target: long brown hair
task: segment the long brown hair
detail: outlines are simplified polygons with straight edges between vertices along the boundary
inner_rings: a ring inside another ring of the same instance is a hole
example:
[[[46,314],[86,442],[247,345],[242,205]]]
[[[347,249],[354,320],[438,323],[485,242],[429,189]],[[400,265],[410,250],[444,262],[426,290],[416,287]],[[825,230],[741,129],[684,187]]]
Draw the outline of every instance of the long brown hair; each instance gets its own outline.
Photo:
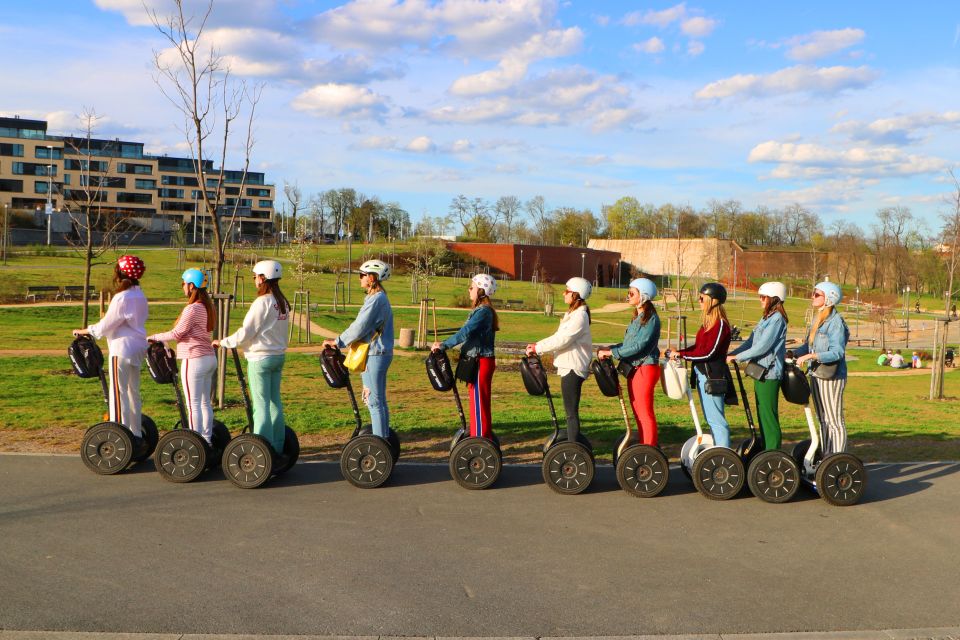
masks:
[[[373,279],[373,283],[368,293],[384,292],[385,294],[385,290],[377,274],[372,272],[364,274]]]
[[[833,306],[825,306],[821,309],[812,323],[808,338],[808,345],[812,348],[815,336],[819,328],[829,317],[835,310]]]
[[[585,307],[586,312],[588,317],[588,324],[592,324],[592,319],[590,310],[585,300],[583,300],[577,292],[572,292],[575,297],[571,303],[568,308],[568,313],[572,312],[581,307]]]
[[[783,317],[785,322],[789,324],[788,316],[783,305],[783,301],[774,296],[775,297],[767,297],[766,301],[764,305],[763,316],[764,319],[775,313],[780,313]]]
[[[477,287],[477,298],[472,308],[476,308],[481,305],[489,307],[493,314],[493,331],[499,331],[499,324],[498,315],[494,306],[493,305],[491,300],[483,288]]]
[[[653,316],[657,315],[655,307],[651,300],[646,300],[641,306],[643,313],[642,315],[641,326],[645,326]],[[641,315],[639,310],[635,307],[633,313],[633,317],[636,318]]]
[[[729,321],[722,302],[711,306],[710,308],[702,312],[701,317],[701,323],[703,328],[709,330],[721,319],[729,324]],[[713,303],[714,299],[707,296]]]
[[[279,279],[265,279],[257,288],[257,295],[262,296],[269,293],[274,296],[278,303],[281,313],[286,313],[290,311],[291,305],[285,297],[279,287]]]
[[[205,288],[199,288],[195,286],[188,296],[187,305],[198,303],[202,304],[206,308],[207,318],[206,327],[207,331],[212,331],[216,325],[216,310]],[[179,321],[182,310],[177,319]]]
[[[119,264],[114,264],[114,271],[113,281],[114,289],[114,294],[127,290],[134,286],[139,286],[139,280],[137,279],[131,278],[121,272]]]

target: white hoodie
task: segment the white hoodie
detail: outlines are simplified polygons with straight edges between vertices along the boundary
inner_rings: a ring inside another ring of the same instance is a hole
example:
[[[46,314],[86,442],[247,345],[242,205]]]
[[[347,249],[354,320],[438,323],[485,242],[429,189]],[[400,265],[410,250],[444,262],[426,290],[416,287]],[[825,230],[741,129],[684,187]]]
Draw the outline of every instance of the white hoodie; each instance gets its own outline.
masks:
[[[140,287],[134,286],[114,295],[104,316],[100,321],[87,327],[90,334],[96,340],[106,337],[110,355],[140,361],[145,357],[147,348],[145,325],[148,317],[148,303]]]
[[[242,347],[246,359],[253,361],[276,355],[283,355],[287,349],[289,330],[288,312],[281,312],[277,301],[273,295],[268,293],[257,297],[251,305],[240,328],[233,334],[220,341],[221,346],[228,348]]]
[[[582,306],[573,311],[565,313],[555,334],[536,343],[535,349],[538,354],[544,354],[550,352],[557,352],[554,362],[560,376],[566,375],[569,371],[574,371],[579,377],[586,378],[589,374],[590,364],[592,357],[592,340],[589,320],[586,307]]]

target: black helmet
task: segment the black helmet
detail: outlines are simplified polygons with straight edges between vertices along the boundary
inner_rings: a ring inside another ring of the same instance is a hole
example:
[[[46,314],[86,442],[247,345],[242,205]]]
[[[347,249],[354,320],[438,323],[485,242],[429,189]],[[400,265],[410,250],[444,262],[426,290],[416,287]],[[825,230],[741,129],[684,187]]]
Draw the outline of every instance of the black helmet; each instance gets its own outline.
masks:
[[[727,296],[727,292],[724,286],[716,282],[712,282],[702,285],[699,291],[700,294],[708,296],[719,304],[725,303]]]

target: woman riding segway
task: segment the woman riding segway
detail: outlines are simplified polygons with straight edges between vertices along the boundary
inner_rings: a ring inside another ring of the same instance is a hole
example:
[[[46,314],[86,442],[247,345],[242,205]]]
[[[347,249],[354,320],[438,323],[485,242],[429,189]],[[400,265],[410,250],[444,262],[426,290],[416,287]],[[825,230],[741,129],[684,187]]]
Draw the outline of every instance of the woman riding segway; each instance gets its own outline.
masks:
[[[197,477],[209,463],[219,464],[223,448],[228,444],[230,436],[224,425],[214,420],[212,400],[212,387],[214,374],[217,368],[217,359],[211,343],[211,333],[216,325],[216,311],[207,291],[205,274],[199,269],[191,268],[184,271],[181,277],[183,294],[187,299],[187,304],[179,315],[172,330],[147,336],[148,343],[176,341],[176,358],[181,361],[179,369],[182,388],[185,420],[178,433],[174,430],[163,437],[155,453],[155,466],[165,479],[181,482]],[[187,429],[202,437],[203,442],[198,442],[182,432]],[[207,461],[207,465],[194,464],[201,456]]]
[[[360,283],[367,293],[355,321],[336,338],[323,341],[324,348],[343,349],[358,341],[368,345],[367,361],[361,375],[363,385],[362,398],[368,406],[372,423],[368,430],[359,429],[341,453],[341,470],[348,481],[361,488],[373,488],[386,481],[399,454],[399,439],[391,428],[386,393],[387,372],[393,358],[394,332],[392,308],[382,284],[391,277],[391,266],[382,261],[374,259],[365,262],[359,267]],[[371,433],[382,442],[370,439]],[[382,465],[390,468],[376,469]],[[388,457],[391,464],[385,465]]]
[[[499,475],[501,463],[501,455],[498,442],[492,430],[491,415],[491,385],[496,366],[494,346],[495,333],[499,328],[498,318],[490,299],[497,289],[497,282],[491,275],[481,273],[473,276],[468,291],[473,308],[464,324],[457,333],[442,342],[433,342],[431,350],[444,350],[459,345],[461,354],[456,369],[456,378],[467,383],[470,399],[470,434],[458,432],[453,441],[450,462],[451,475],[464,488],[485,488],[493,484]]]
[[[582,386],[590,371],[592,345],[590,312],[586,302],[592,291],[592,284],[584,278],[574,277],[567,281],[563,300],[569,305],[557,330],[552,336],[528,345],[525,350],[527,357],[555,352],[554,362],[561,380],[561,387],[566,417],[566,437],[558,433],[544,445],[543,477],[552,489],[565,494],[580,493],[588,487],[593,476],[592,445],[580,432],[579,408]],[[558,449],[561,444],[565,449]]]
[[[248,365],[249,382],[253,408],[253,434],[244,434],[233,439],[224,451],[222,467],[226,476],[235,484],[243,488],[255,488],[267,481],[272,473],[287,471],[291,457],[287,450],[292,448],[296,436],[285,424],[280,389],[282,373],[288,341],[290,305],[280,289],[279,282],[282,276],[282,265],[277,261],[265,260],[256,263],[253,268],[257,297],[251,305],[240,328],[231,335],[211,342],[214,348],[243,348]]]
[[[729,395],[731,404],[736,402],[736,394],[726,359],[731,337],[731,330],[724,307],[727,296],[726,290],[720,283],[712,282],[703,285],[698,292],[702,323],[692,346],[673,352],[670,356],[676,360],[684,359],[693,363],[690,383],[697,388],[704,415],[711,431],[713,447],[704,448],[706,443],[686,451],[686,458],[681,453],[681,464],[690,474],[698,490],[709,499],[729,499],[738,494],[744,483],[744,464],[737,452],[730,448],[729,425],[725,417],[725,404]]]
[[[642,497],[651,497],[658,494],[667,486],[667,473],[657,474],[656,469],[664,471],[668,468],[666,459],[658,445],[658,427],[654,410],[653,394],[660,377],[659,355],[660,320],[652,302],[658,292],[654,282],[646,278],[638,278],[630,281],[627,300],[634,307],[632,320],[625,333],[623,342],[598,351],[598,359],[613,357],[619,360],[618,369],[627,381],[628,395],[637,426],[636,434],[626,433],[614,450],[614,463],[619,484],[626,492]],[[659,481],[650,483],[653,476]]]
[[[108,392],[109,422],[96,425],[86,432],[82,446],[82,457],[86,465],[98,474],[111,474],[123,470],[131,461],[138,462],[148,458],[157,444],[158,434],[154,423],[142,416],[142,401],[140,391],[141,364],[145,356],[147,345],[145,325],[148,315],[148,304],[138,282],[145,271],[145,265],[138,256],[122,255],[114,266],[114,293],[106,313],[100,321],[85,328],[71,331],[74,337],[88,336],[95,340],[106,338],[109,351],[108,375],[109,379]]]

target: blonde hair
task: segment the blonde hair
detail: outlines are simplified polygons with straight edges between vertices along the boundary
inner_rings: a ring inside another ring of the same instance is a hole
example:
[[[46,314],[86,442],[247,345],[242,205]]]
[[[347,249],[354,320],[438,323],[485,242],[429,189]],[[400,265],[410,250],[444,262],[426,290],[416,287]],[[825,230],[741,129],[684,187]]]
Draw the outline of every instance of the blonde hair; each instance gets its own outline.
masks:
[[[701,313],[701,323],[704,329],[710,330],[721,318],[729,324],[728,318],[722,303],[713,306]],[[709,299],[712,301],[715,299],[711,298]]]
[[[835,310],[834,306],[824,306],[817,315],[812,324],[808,337],[808,346],[812,349],[815,336],[820,327]]]

